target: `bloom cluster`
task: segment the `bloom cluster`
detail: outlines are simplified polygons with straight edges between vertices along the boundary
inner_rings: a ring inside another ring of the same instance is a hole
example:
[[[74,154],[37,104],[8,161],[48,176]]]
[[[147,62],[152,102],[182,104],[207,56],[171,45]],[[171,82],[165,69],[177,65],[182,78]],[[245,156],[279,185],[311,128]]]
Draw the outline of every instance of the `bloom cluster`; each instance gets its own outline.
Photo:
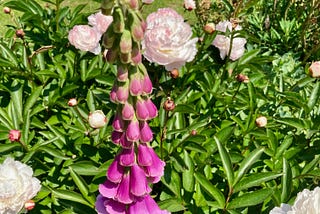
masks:
[[[121,147],[114,160],[109,167],[106,174],[106,179],[104,183],[99,185],[99,194],[96,203],[96,211],[101,214],[112,213],[160,213],[169,213],[166,211],[162,211],[150,195],[151,189],[149,185],[159,182],[164,172],[165,163],[159,158],[149,143],[153,140],[153,134],[148,122],[159,114],[157,108],[150,98],[152,91],[152,83],[146,69],[141,61],[142,59],[140,48],[145,30],[145,22],[142,20],[138,10],[139,1],[132,0],[118,5],[114,5],[108,1],[102,3],[102,11],[107,14],[112,12],[113,21],[103,36],[103,45],[107,49],[106,58],[110,63],[116,63],[117,69],[117,76],[110,94],[110,100],[118,105],[112,124],[113,130],[111,137],[112,142]],[[123,14],[123,10],[128,12],[126,16]]]
[[[101,49],[99,41],[100,41],[102,35],[106,30],[109,26],[113,20],[113,16],[106,16],[104,15],[100,12],[97,13],[92,15],[88,17],[88,21],[89,25],[77,25],[72,28],[69,32],[68,38],[70,43],[77,48],[84,51],[88,51],[93,53],[97,55],[101,52]]]
[[[177,12],[172,9],[168,8],[161,8],[156,12],[152,13],[148,16],[146,21],[147,23],[146,31],[142,45],[144,52],[143,54],[145,58],[151,62],[154,62],[160,65],[164,65],[166,70],[170,71],[174,69],[178,69],[183,66],[187,62],[189,62],[193,60],[197,52],[196,44],[198,40],[198,38],[191,39],[192,35],[192,29]]]
[[[296,199],[295,200],[293,205],[291,206],[287,204],[282,204],[280,205],[282,206],[273,208],[270,212],[270,214],[318,214],[320,210],[320,187],[316,187],[315,189],[311,191],[307,189],[305,189],[301,192],[299,192]]]
[[[219,49],[221,59],[224,59],[228,55],[230,59],[234,61],[241,57],[243,54],[245,50],[246,39],[245,38],[237,37],[237,35],[233,34],[233,36],[221,35],[218,34],[215,38],[212,44]],[[231,22],[227,21],[222,21],[217,24],[215,28],[218,31],[226,33],[228,31],[230,32],[229,33],[233,31],[238,31],[242,29],[242,27],[238,24],[237,23],[235,27]]]
[[[32,177],[33,173],[32,168],[22,163],[11,158],[7,158],[0,166],[0,213],[13,214],[19,213],[19,212],[29,200],[33,198],[39,191],[41,187],[40,182],[36,177]]]

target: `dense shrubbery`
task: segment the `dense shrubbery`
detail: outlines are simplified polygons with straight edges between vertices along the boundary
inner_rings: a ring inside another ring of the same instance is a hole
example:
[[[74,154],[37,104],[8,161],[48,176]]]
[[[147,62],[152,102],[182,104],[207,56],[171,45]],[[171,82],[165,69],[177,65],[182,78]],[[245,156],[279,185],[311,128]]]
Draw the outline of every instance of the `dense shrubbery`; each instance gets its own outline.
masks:
[[[309,75],[309,68],[312,62],[320,59],[319,25],[320,21],[319,2],[303,0],[298,2],[283,0],[276,1],[244,0],[231,4],[227,1],[198,0],[194,10],[185,12],[184,16],[187,21],[190,13],[195,13],[198,19],[192,27],[192,38],[198,37],[196,56],[179,69],[166,71],[164,66],[142,59],[153,84],[152,100],[158,108],[158,116],[148,123],[153,132],[153,140],[150,144],[165,163],[164,175],[158,183],[153,184],[151,192],[161,209],[179,213],[266,213],[282,203],[293,204],[298,192],[304,189],[312,190],[319,185],[320,167],[320,107],[319,103],[320,89],[320,80]],[[33,0],[10,0],[4,4],[13,11],[20,11],[19,16],[12,15],[14,21],[0,41],[0,147],[1,161],[10,156],[32,167],[35,177],[41,181],[42,188],[34,199],[36,206],[29,213],[96,213],[94,207],[99,185],[105,181],[106,172],[120,148],[111,142],[112,124],[118,105],[109,98],[117,73],[117,66],[106,61],[111,56],[81,51],[69,44],[68,32],[76,25],[86,25],[90,14],[84,10],[85,4],[72,8],[60,5],[63,0],[52,1],[42,0],[49,4],[44,7]],[[207,24],[230,21],[230,28],[210,33]],[[101,109],[106,117],[106,123],[94,119],[88,122],[89,114]],[[245,52],[233,58],[229,40],[234,40],[231,46],[239,48],[245,43]],[[149,5],[143,5],[143,12],[146,17]],[[229,47],[223,46],[224,41],[229,41]]]

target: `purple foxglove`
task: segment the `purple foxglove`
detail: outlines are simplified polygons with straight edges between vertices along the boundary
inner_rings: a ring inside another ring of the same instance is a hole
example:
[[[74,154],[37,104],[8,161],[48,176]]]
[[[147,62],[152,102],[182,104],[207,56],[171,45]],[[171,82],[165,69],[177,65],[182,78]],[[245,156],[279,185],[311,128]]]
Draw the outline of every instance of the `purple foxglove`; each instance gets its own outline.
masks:
[[[147,122],[146,121],[142,121],[140,124],[140,138],[141,142],[145,143],[149,142],[153,139],[153,135],[152,131],[149,126]]]
[[[143,79],[143,92],[147,94],[151,94],[152,92],[152,83],[150,79],[148,74],[145,74],[144,78]]]
[[[145,107],[146,105],[149,115],[149,119],[153,119],[153,118],[157,117],[158,113],[157,107],[154,104],[151,100],[152,99],[147,99],[145,102]]]
[[[137,99],[136,106],[136,116],[138,120],[142,120],[144,121],[148,119],[149,119],[149,113],[146,105],[144,100],[142,99]]]
[[[171,213],[165,210],[161,210],[156,203],[151,197],[150,195],[146,195],[146,196],[138,198],[134,203],[129,206],[129,213],[132,214],[138,213],[141,214],[169,214]]]
[[[122,110],[122,119],[125,120],[132,120],[135,114],[134,108],[133,107],[129,102],[125,102],[125,103]]]
[[[120,184],[114,183],[112,182],[107,179],[104,183],[99,185],[99,193],[103,196],[107,198],[112,198],[116,196],[118,189],[118,185]]]
[[[124,134],[122,132],[114,131],[113,131],[111,135],[111,139],[113,143],[118,144],[120,143],[121,136]]]
[[[133,120],[129,122],[126,133],[127,140],[132,141],[134,142],[139,140],[140,136],[140,132],[139,123],[136,119],[133,119]]]
[[[132,75],[130,78],[130,94],[133,96],[137,96],[142,94],[143,88],[143,83],[141,79],[138,75]]]
[[[142,166],[151,166],[153,162],[150,152],[149,153],[150,148],[145,144],[139,144],[138,147],[138,151],[137,160],[139,165]]]
[[[130,147],[132,148],[127,149],[123,149],[119,155],[120,157],[120,162],[119,160],[120,165],[125,166],[132,166],[134,164],[135,160],[134,146]]]
[[[106,208],[105,205],[108,201],[110,199],[108,199],[104,197],[100,194],[99,194],[96,199],[95,205],[95,209],[98,214],[107,214]]]
[[[128,83],[126,82],[125,84],[118,86],[116,94],[117,96],[117,100],[118,102],[123,104],[127,101],[129,96]]]
[[[130,174],[128,173],[123,175],[123,178],[120,184],[119,185],[117,195],[115,197],[116,200],[121,203],[126,204],[131,204],[133,201],[132,196],[130,192]]]
[[[157,155],[153,149],[154,148],[149,147],[149,151],[150,155],[152,158],[152,165],[148,166],[145,166],[145,171],[147,176],[150,177],[160,178],[164,174],[164,170],[165,162],[162,161]],[[159,180],[158,179],[154,179],[150,178],[155,182]]]
[[[126,205],[118,202],[111,199],[106,198],[101,195],[98,195],[96,200],[95,207],[96,210],[98,214],[126,214]]]
[[[133,142],[128,140],[126,134],[127,133],[123,133],[120,139],[120,143],[123,148],[132,148],[133,144]]]
[[[124,121],[122,119],[120,114],[118,113],[117,113],[114,118],[112,125],[114,130],[120,132],[122,132],[124,128]]]
[[[139,165],[134,164],[131,168],[130,174],[131,172],[130,179],[130,190],[133,195],[138,196],[143,196],[147,194],[151,189],[148,187],[148,183],[143,169],[138,166]]]
[[[111,92],[110,93],[110,101],[114,103],[117,103],[117,87],[115,84],[112,88]]]
[[[128,68],[125,66],[119,65],[117,69],[117,80],[121,82],[126,82],[128,79]]]
[[[122,178],[124,174],[124,167],[120,165],[119,160],[119,156],[116,156],[114,160],[109,167],[107,173],[107,178],[112,182],[117,183],[121,182]]]

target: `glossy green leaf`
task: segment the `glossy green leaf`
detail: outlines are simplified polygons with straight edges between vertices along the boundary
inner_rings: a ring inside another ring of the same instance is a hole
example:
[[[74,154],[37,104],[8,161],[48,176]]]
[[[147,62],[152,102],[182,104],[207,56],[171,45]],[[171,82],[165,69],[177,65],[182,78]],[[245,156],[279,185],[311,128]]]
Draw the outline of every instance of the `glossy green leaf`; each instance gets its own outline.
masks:
[[[81,194],[71,191],[67,190],[51,189],[52,193],[54,197],[66,200],[72,201],[86,205],[90,207],[93,207],[93,205],[86,201],[81,195]]]
[[[182,185],[185,190],[189,192],[193,192],[194,190],[195,181],[194,174],[194,165],[193,161],[190,156],[188,152],[185,149],[183,153],[184,161],[185,163],[188,168],[182,172]]]
[[[277,122],[282,123],[286,125],[292,126],[292,127],[296,128],[307,129],[309,128],[307,124],[301,119],[297,118],[279,118],[281,119],[276,119]]]
[[[19,147],[21,147],[21,144],[19,143],[11,143],[9,144],[0,144],[0,153],[2,153],[13,150]]]
[[[283,172],[281,184],[282,188],[281,195],[281,202],[287,202],[290,196],[292,187],[292,171],[290,165],[290,164],[284,157],[283,160]]]
[[[40,150],[54,157],[65,160],[70,159],[64,155],[63,152],[62,152],[59,150],[57,150],[47,146],[42,146],[37,149]]]
[[[159,207],[163,210],[166,210],[170,212],[177,212],[181,211],[186,210],[186,208],[183,204],[183,202],[173,198],[172,199],[168,199],[163,201],[158,202]]]
[[[317,81],[314,86],[310,95],[308,102],[308,106],[311,112],[311,110],[312,110],[319,99],[320,95],[320,81]]]
[[[28,112],[34,105],[37,101],[42,91],[43,87],[41,86],[34,88],[32,92],[28,98],[26,99],[23,110],[23,115],[25,116]]]

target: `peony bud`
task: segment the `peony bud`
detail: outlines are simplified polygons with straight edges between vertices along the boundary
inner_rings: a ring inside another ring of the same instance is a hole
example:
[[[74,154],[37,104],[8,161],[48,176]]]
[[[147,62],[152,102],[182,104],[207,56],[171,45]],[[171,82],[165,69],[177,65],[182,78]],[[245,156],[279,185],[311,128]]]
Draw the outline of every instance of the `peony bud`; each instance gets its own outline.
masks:
[[[204,27],[203,29],[206,33],[211,34],[215,31],[215,24],[213,23],[207,23]]]
[[[236,77],[236,78],[238,82],[249,83],[249,77],[245,75],[241,74],[238,74]]]
[[[190,134],[193,136],[197,135],[197,131],[193,129]]]
[[[132,50],[132,43],[131,34],[129,30],[124,30],[121,36],[120,43],[120,52],[126,54],[131,52]]]
[[[178,69],[174,69],[170,71],[170,74],[171,78],[175,79],[179,77],[179,70]]]
[[[25,35],[25,33],[23,29],[19,29],[17,30],[16,31],[16,35],[18,38],[22,38],[23,39]]]
[[[132,120],[135,114],[135,112],[133,106],[128,102],[126,102],[123,107],[122,112],[122,119],[125,120]]]
[[[184,0],[184,5],[185,9],[189,10],[190,11],[196,8],[196,5],[194,0]]]
[[[19,130],[11,130],[9,131],[9,135],[8,137],[11,142],[19,142],[20,140],[21,135],[21,131]]]
[[[308,71],[309,69],[309,75],[314,78],[320,78],[320,61],[315,61],[317,62],[313,62],[309,68]]]
[[[4,7],[3,10],[5,14],[10,14],[11,13],[11,9],[8,7]]]
[[[255,122],[258,128],[259,127],[265,127],[267,124],[267,118],[263,116],[261,116],[257,118]]]
[[[69,98],[68,105],[68,106],[72,107],[77,105],[78,103],[76,99],[75,98],[71,98],[70,100]]]
[[[174,110],[175,106],[175,105],[174,101],[169,98],[164,102],[163,108],[167,111],[171,111]]]
[[[89,114],[88,120],[89,124],[92,128],[101,128],[106,124],[107,120],[104,113],[100,110],[97,110]]]
[[[24,205],[25,209],[29,211],[33,209],[35,206],[35,202],[32,200],[28,200]]]

